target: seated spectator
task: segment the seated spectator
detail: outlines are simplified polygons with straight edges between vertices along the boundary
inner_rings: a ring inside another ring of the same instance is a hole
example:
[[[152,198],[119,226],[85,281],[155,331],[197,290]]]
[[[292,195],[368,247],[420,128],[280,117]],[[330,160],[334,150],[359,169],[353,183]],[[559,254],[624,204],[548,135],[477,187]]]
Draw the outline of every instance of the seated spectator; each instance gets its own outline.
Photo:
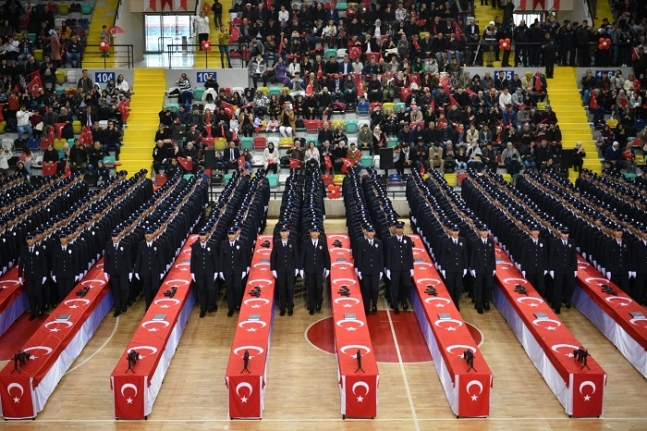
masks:
[[[88,152],[88,169],[92,174],[96,173],[98,166],[98,162],[103,160],[106,154],[102,148],[101,142],[95,141],[92,147]]]
[[[223,171],[226,175],[229,169],[237,169],[238,165],[238,160],[241,156],[240,151],[236,146],[235,142],[230,141],[228,149],[224,151],[223,158],[225,163],[223,167]]]
[[[410,149],[409,145],[406,141],[401,144],[401,149],[399,152],[399,157],[396,163],[396,167],[397,171],[400,175],[404,175],[404,169],[413,165],[413,154]]]
[[[282,137],[291,137],[295,135],[296,128],[295,121],[295,115],[291,103],[286,103],[283,110],[281,112],[279,122],[279,130]]]
[[[269,142],[263,153],[263,168],[268,174],[271,170],[275,175],[277,172],[280,159],[279,152],[275,147],[273,142]]]
[[[80,141],[79,139],[75,139],[73,147],[70,149],[69,160],[70,164],[70,168],[73,173],[80,172],[82,173],[86,171],[88,166],[88,155],[84,145]]]
[[[521,155],[519,153],[517,149],[513,146],[512,142],[507,142],[506,146],[501,155],[501,157],[507,170],[510,175],[518,174],[521,169],[522,165]]]
[[[122,133],[120,129],[116,127],[114,121],[108,121],[108,125],[107,129],[103,131],[103,136],[102,134],[103,141],[101,142],[103,146],[104,152],[115,151],[115,160],[119,160],[120,153],[120,149],[122,145]]]
[[[169,159],[172,153],[172,147],[170,141],[166,142],[166,143],[162,140],[157,140],[155,148],[153,150],[153,169],[156,174],[160,174],[161,169],[167,170],[166,169],[168,165]]]
[[[609,162],[612,170],[619,171],[623,168],[625,163],[623,153],[618,142],[614,141],[611,147],[607,148],[604,154],[604,161]]]
[[[17,126],[18,134],[18,138],[20,141],[23,137],[23,135],[26,135],[27,139],[32,139],[33,135],[33,131],[31,126],[30,119],[33,114],[33,111],[27,111],[25,104],[21,104],[20,109],[16,113]]]
[[[478,171],[482,170],[484,165],[482,159],[482,153],[481,149],[478,145],[478,141],[473,141],[469,147],[466,152],[466,155],[468,159],[467,166],[468,168],[472,168]]]
[[[444,168],[445,163],[444,156],[444,149],[440,145],[438,141],[432,143],[432,145],[429,149],[428,154],[429,160],[429,164],[430,168],[438,168],[441,173],[445,173]]]
[[[586,152],[584,150],[581,142],[577,142],[575,148],[573,152],[572,161],[572,165],[575,172],[581,173],[583,166],[583,160],[586,156]]]

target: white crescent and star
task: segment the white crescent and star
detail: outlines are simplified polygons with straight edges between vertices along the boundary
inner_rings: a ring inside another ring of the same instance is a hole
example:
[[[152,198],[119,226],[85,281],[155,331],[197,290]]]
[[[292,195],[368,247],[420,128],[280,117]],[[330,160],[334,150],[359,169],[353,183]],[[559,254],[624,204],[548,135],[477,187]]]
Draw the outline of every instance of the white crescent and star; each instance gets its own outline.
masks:
[[[430,304],[433,302],[440,302],[435,305],[435,307],[440,308],[444,308],[446,304],[450,304],[451,301],[449,299],[440,297],[427,297],[429,298],[425,298],[425,303]]]
[[[270,303],[269,299],[263,298],[249,298],[244,301],[244,304],[248,305],[253,303],[255,304],[250,306],[255,309],[262,308],[260,307],[262,306],[255,303],[260,302],[264,305],[266,305]]]
[[[551,350],[558,353],[564,353],[559,350],[559,349],[564,348],[568,348],[570,352],[564,355],[571,358],[575,357],[574,356],[573,351],[579,349],[579,347],[574,345],[568,344],[556,344],[551,347]]]
[[[348,297],[338,297],[340,298],[335,298],[334,301],[336,304],[340,304],[344,303],[341,307],[348,308],[352,308],[352,304],[357,305],[361,302],[358,298]],[[349,302],[351,303],[347,303],[347,301]]]
[[[352,279],[346,278],[341,278],[333,280],[333,284],[338,285],[350,284],[354,285],[357,284],[357,281]]]
[[[165,303],[169,302],[175,305],[179,305],[180,303],[179,299],[173,298],[159,298],[161,299],[156,299],[154,302],[155,305],[159,305],[161,309],[162,308],[165,309],[170,308],[170,306],[165,304]],[[160,305],[160,304],[164,304],[165,305]]]
[[[65,300],[64,303],[67,307],[71,309],[75,309],[79,307],[75,305],[78,301],[79,302],[85,305],[89,305],[90,303],[91,302],[87,299],[81,298],[72,298],[74,299]],[[69,305],[72,304],[74,305]]]
[[[585,279],[585,282],[590,283],[594,281],[600,282],[604,284],[606,284],[610,282],[611,281],[605,278],[591,277]]]
[[[528,301],[529,303],[528,305],[531,307],[538,307],[538,305],[544,302],[542,298],[524,296],[522,297],[518,297],[517,296],[516,301],[522,304]]]
[[[263,328],[267,326],[267,323],[261,320],[246,320],[239,322],[238,326],[243,329],[246,325],[251,324],[258,324],[262,325],[259,327]],[[252,327],[247,329],[247,332],[256,332],[259,328]]]
[[[148,356],[156,354],[158,351],[158,349],[152,346],[136,346],[127,350],[129,353],[132,349],[140,353],[141,350],[146,350],[150,351],[150,355]],[[144,359],[146,356],[139,354],[139,360],[140,359]]]
[[[458,345],[452,345],[445,348],[446,351],[451,354],[454,354],[454,349],[458,349],[459,348],[463,350],[458,357],[463,357],[463,354],[464,350],[468,349],[472,351],[474,353],[476,353],[476,348],[468,345],[456,344]]]
[[[557,327],[561,326],[561,322],[553,319],[536,319],[531,323],[536,326],[544,328],[550,331],[554,331]],[[550,326],[544,327],[538,324],[540,322],[549,322],[554,324],[557,326]]]
[[[21,399],[24,394],[24,389],[22,385],[18,383],[12,383],[7,386],[7,393],[11,396],[12,396],[11,391],[13,388],[18,388],[20,391],[20,396],[14,396],[13,399],[14,403],[19,403]]]
[[[619,301],[621,307],[625,307],[629,305],[632,301],[633,300],[627,297],[613,296],[609,296],[604,299],[608,302],[611,303],[615,301]]]
[[[502,280],[502,281],[507,284],[513,282],[524,285],[528,283],[529,282],[525,279],[519,278],[506,278]]]
[[[439,319],[434,322],[434,325],[438,327],[444,328],[448,331],[454,331],[463,325],[463,322],[459,320],[455,319]],[[445,327],[441,324],[445,322],[448,322],[457,324],[458,326],[457,327],[451,326]]]
[[[186,286],[190,284],[188,280],[180,279],[174,279],[172,280],[166,280],[164,284],[167,286],[172,287],[173,285],[180,284]]]
[[[121,390],[121,392],[122,396],[127,399],[126,400],[128,404],[132,404],[135,397],[137,397],[138,391],[137,387],[133,384],[131,383],[127,383],[122,385]],[[126,389],[133,389],[134,393],[133,398],[130,397],[126,397],[125,392]]]
[[[340,352],[351,356],[354,357],[356,356],[356,351],[359,350],[363,350],[363,354],[365,355],[370,353],[371,349],[366,346],[362,345],[347,345],[340,348]],[[350,349],[354,349],[353,350],[352,354],[346,351]]]
[[[584,401],[590,401],[591,397],[596,391],[596,387],[595,383],[589,380],[582,382],[579,387],[579,391],[581,395],[584,395],[584,397]],[[585,396],[583,392],[583,389],[588,386],[592,388],[592,390],[591,394],[586,394]]]
[[[637,325],[636,322],[639,321],[647,321],[647,317],[636,317],[638,318],[634,318],[630,319],[630,323],[636,326],[638,326],[647,327],[647,325]]]
[[[162,320],[157,320],[153,321],[147,321],[143,322],[141,326],[144,328],[148,329],[148,330],[150,332],[156,332],[160,329],[154,327],[149,329],[146,327],[150,324],[152,324],[159,323],[163,325],[163,327],[167,327],[171,324],[169,322]]]
[[[471,396],[472,401],[476,401],[478,399],[478,395],[482,394],[483,390],[483,385],[480,381],[476,380],[472,380],[467,384],[466,388],[466,392]],[[470,390],[472,386],[476,386],[480,389],[479,390],[478,394],[472,394],[471,395]]]
[[[60,330],[59,328],[55,327],[53,329],[49,329],[50,325],[61,324],[65,325],[66,329],[71,327],[73,326],[73,322],[60,320],[54,320],[56,321],[51,321],[46,323],[44,326],[51,332],[59,332]]]
[[[96,287],[103,287],[106,283],[107,282],[103,279],[90,279],[86,280],[82,280],[82,282],[81,282],[83,287],[87,287],[92,288],[96,286],[90,285],[90,283],[93,283],[101,285]]]
[[[370,387],[369,386],[366,382],[362,381],[357,381],[359,382],[354,383],[352,387],[352,393],[357,397],[357,401],[359,402],[363,402],[364,398],[368,395],[370,391]],[[356,390],[359,386],[364,388],[366,392],[363,396],[359,395],[356,394]]]
[[[433,278],[420,278],[422,279],[418,279],[417,282],[419,284],[427,285],[428,284],[440,285],[441,283],[441,281],[437,279]]]
[[[256,279],[252,280],[248,280],[247,284],[250,285],[254,286],[258,285],[262,288],[270,285],[274,282],[273,281],[265,279]]]
[[[243,352],[243,355],[245,350],[251,351],[249,350],[252,350],[257,352],[256,356],[264,353],[264,349],[260,347],[256,346],[253,346],[249,345],[251,346],[241,346],[237,348],[233,349],[233,353],[241,357],[240,352]],[[249,357],[251,360],[254,356],[250,355]]]
[[[248,399],[252,394],[253,392],[253,388],[251,384],[247,382],[241,382],[236,386],[235,390],[237,395],[240,396],[240,392],[239,392],[241,388],[246,388],[250,391],[246,398],[246,396],[242,396],[240,400],[244,403],[247,403]]]
[[[331,266],[334,267],[339,267],[337,266],[346,267],[352,267],[352,264],[348,262],[342,261],[338,261],[340,262],[335,262],[331,263]]]
[[[52,348],[44,346],[37,346],[25,348],[24,347],[23,351],[28,352],[30,352],[38,350],[42,350],[46,352],[45,355],[49,355],[53,350]],[[37,359],[38,357],[32,354],[30,359]]]
[[[365,324],[362,320],[348,319],[341,319],[336,322],[336,325],[345,329],[348,331],[355,331],[360,327],[366,326],[365,325]],[[344,324],[349,322],[356,323],[360,324],[357,327],[353,326],[346,327]]]

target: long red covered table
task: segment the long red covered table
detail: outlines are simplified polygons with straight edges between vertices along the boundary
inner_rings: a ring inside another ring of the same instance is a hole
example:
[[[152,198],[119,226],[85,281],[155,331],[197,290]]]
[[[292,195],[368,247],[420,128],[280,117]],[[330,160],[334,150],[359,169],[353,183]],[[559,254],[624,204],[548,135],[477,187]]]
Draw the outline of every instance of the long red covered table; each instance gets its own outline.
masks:
[[[505,318],[533,362],[570,417],[597,417],[603,413],[604,393],[606,382],[606,373],[592,356],[588,357],[588,369],[583,367],[574,356],[574,351],[583,345],[578,341],[515,266],[504,252],[497,245],[496,250],[496,276],[498,288],[494,289],[494,301],[497,308]],[[517,285],[525,286],[527,295],[514,292]]]
[[[379,374],[365,313],[359,282],[355,274],[349,236],[333,234],[326,236],[331,260],[330,280],[332,315],[334,323],[334,334],[338,371],[338,380],[341,398],[341,413],[344,418],[374,418],[377,414]],[[347,286],[350,292],[348,296],[339,295],[338,291],[343,286]],[[357,355],[360,350],[362,370],[358,370]],[[335,247],[332,242],[341,241],[341,247]]]
[[[0,338],[9,328],[28,308],[28,302],[25,290],[18,282],[18,268],[15,266],[5,273],[0,279]]]
[[[274,298],[275,282],[270,269],[270,258],[273,242],[272,235],[258,235],[240,310],[238,323],[233,342],[225,377],[225,382],[228,389],[229,398],[229,415],[231,419],[261,419],[264,408],[264,401],[267,365],[269,356],[270,339],[274,313]],[[259,297],[250,296],[248,292],[257,286],[261,287],[261,293]],[[249,361],[246,371],[243,359],[246,350],[249,354]],[[261,246],[265,241],[269,241],[269,247]]]
[[[67,370],[78,356],[112,306],[112,298],[103,275],[103,265],[101,259],[73,289],[70,293],[50,315],[39,328],[25,343],[22,350],[33,355],[25,366],[20,368],[20,374],[12,372],[15,364],[11,360],[0,373],[0,396],[2,408],[1,413],[7,419],[18,419],[33,418],[43,409],[46,402]],[[76,295],[77,290],[86,286],[90,288],[84,298]]]
[[[197,239],[197,235],[191,235],[182,248],[180,253],[161,284],[159,290],[111,375],[110,382],[114,400],[115,419],[144,419],[150,414],[168,368],[178,345],[195,302],[192,292],[190,267],[191,245]],[[129,371],[127,356],[132,349],[139,353],[139,358],[133,369]],[[173,297],[167,297],[164,293],[174,287],[178,288]]]
[[[414,277],[415,284],[412,294],[413,308],[433,359],[437,371],[453,413],[458,417],[485,417],[490,415],[490,399],[493,376],[485,360],[459,312],[453,302],[430,257],[418,235],[408,235],[414,242]],[[474,354],[473,369],[470,368],[463,356],[468,349]],[[425,293],[427,286],[433,286],[437,292],[436,296]]]
[[[580,256],[578,256],[578,267],[577,286],[573,298],[573,303],[579,311],[587,317],[619,350],[625,357],[646,379],[647,377],[647,311],[639,304],[634,301],[624,292],[604,276]],[[616,291],[615,295],[607,294],[602,291],[602,285],[607,285]]]

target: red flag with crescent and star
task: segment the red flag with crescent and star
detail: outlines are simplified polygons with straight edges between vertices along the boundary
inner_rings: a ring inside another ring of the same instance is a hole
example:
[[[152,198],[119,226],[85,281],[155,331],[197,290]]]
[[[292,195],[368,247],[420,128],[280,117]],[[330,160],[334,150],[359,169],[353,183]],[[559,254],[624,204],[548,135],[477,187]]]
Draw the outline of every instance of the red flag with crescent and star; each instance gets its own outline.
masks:
[[[458,387],[460,392],[458,395],[459,403],[459,412],[462,417],[475,417],[486,416],[489,414],[490,398],[491,375],[487,374],[467,373],[460,376]]]
[[[343,386],[345,394],[346,406],[346,414],[353,417],[364,418],[371,418],[376,416],[377,412],[376,410],[377,402],[376,398],[377,394],[377,385],[375,376],[358,374],[356,375],[348,375],[344,376],[344,382]]]
[[[244,375],[228,377],[229,397],[229,416],[233,418],[251,418],[256,417],[260,418],[262,413],[261,404],[261,393],[263,386],[263,376],[253,375],[248,376]]]
[[[29,419],[36,416],[33,403],[32,394],[32,389],[31,385],[32,377],[27,375],[11,374],[4,374],[0,376],[0,398],[2,405],[2,414],[5,418],[16,419]]]
[[[40,88],[43,88],[42,80],[41,79],[40,74],[39,74],[33,78],[26,86],[27,89],[33,97],[36,97]]]
[[[598,417],[603,407],[604,391],[606,383],[606,377],[604,373],[597,372],[583,373],[580,372],[571,374],[571,383],[569,386],[572,396],[572,417]]]
[[[535,79],[534,86],[536,91],[539,92],[542,90],[541,75],[538,71],[535,75]]]
[[[115,409],[115,418],[145,418],[144,400],[145,392],[147,388],[145,384],[145,377],[142,375],[130,374],[125,374],[117,376],[112,376],[111,383],[114,397]]]

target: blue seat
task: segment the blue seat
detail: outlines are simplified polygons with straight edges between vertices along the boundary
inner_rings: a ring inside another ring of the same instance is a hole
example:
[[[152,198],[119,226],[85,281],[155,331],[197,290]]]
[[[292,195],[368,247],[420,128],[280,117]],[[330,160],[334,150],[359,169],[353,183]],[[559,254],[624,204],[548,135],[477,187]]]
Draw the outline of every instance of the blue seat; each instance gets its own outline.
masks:
[[[369,115],[369,103],[367,102],[359,102],[357,105],[357,114],[360,115]]]

